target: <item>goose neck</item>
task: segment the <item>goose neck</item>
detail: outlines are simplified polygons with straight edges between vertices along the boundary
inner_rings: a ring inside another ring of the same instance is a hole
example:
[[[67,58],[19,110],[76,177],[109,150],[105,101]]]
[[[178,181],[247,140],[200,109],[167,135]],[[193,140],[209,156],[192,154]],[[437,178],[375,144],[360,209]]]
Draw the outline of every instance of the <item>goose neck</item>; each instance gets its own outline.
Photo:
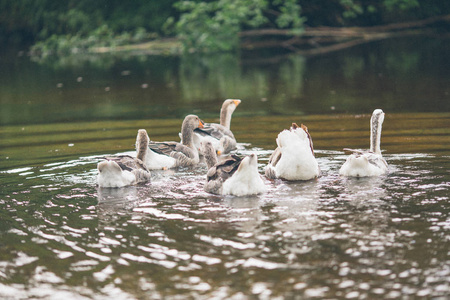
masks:
[[[194,133],[192,128],[186,124],[183,125],[186,125],[182,127],[182,144],[191,148],[193,148],[194,143],[193,139],[193,135]]]
[[[136,144],[137,155],[135,156],[139,159],[143,161],[145,161],[147,155],[149,150],[149,138],[146,132],[140,130],[138,133]]]
[[[217,162],[217,159],[216,154],[214,150],[211,145],[211,147],[209,147],[204,151],[204,155],[207,166],[208,170],[209,169],[214,166]]]
[[[370,151],[376,154],[382,155],[381,154],[381,150],[380,146],[381,140],[382,122],[383,122],[382,118],[375,116],[373,116],[371,122],[370,144]]]
[[[231,122],[231,118],[232,112],[227,108],[222,108],[220,114],[220,124],[228,129],[230,129]]]

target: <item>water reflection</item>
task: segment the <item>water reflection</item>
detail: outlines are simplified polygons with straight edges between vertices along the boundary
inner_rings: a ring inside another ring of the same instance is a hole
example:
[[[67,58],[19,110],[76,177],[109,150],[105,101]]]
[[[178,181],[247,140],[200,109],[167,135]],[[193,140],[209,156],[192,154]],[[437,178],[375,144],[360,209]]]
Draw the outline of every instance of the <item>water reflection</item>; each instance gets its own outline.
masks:
[[[380,201],[386,196],[386,192],[383,186],[384,182],[386,179],[385,175],[380,177],[354,178],[343,178],[345,188],[343,192],[347,195],[346,197],[348,201],[348,194],[352,199],[353,204],[371,202],[376,201]]]
[[[172,117],[183,118],[187,113],[200,112],[205,116],[217,118],[219,106],[225,98],[240,98],[246,102],[238,108],[237,115],[303,114],[337,112],[363,112],[372,111],[374,107],[382,107],[386,112],[405,111],[449,111],[448,82],[449,74],[444,62],[448,39],[416,38],[380,41],[319,57],[305,57],[294,54],[285,56],[274,62],[269,59],[252,60],[242,56],[227,54],[204,56],[163,57],[143,55],[118,55],[78,56],[67,58],[77,60],[69,63],[63,59],[38,63],[29,61],[27,57],[17,57],[13,59],[0,61],[0,67],[5,71],[0,75],[1,124],[45,123],[73,120],[165,118]]]
[[[276,65],[248,66],[242,67],[241,62],[237,56],[232,54],[223,54],[219,56],[211,56],[203,57],[189,56],[181,58],[180,73],[181,94],[186,101],[192,103],[198,103],[211,102],[211,99],[223,99],[237,97],[249,102],[253,114],[265,114],[267,109],[276,114],[283,114],[303,111],[296,106],[288,105],[292,100],[302,98],[305,68],[305,58],[301,56],[292,56]]]
[[[139,205],[139,201],[141,200],[141,195],[138,188],[134,186],[121,188],[103,188],[97,187],[97,198],[98,202],[97,206],[97,215],[101,228],[116,226],[117,222],[120,222],[124,215],[128,215],[133,208]]]

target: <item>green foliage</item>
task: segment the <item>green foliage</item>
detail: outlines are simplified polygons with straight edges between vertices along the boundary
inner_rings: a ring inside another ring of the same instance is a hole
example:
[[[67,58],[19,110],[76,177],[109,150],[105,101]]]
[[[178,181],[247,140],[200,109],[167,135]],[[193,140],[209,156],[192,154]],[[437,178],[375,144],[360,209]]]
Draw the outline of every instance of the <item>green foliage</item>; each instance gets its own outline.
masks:
[[[179,0],[174,6],[181,12],[178,21],[171,17],[166,23],[167,27],[174,27],[174,31],[182,41],[187,52],[199,51],[205,52],[226,51],[238,48],[239,40],[239,31],[254,28],[282,28],[291,29],[294,34],[301,34],[305,24],[311,26],[369,26],[406,20],[413,20],[450,11],[450,5],[436,0],[317,0],[313,1],[303,0],[219,0],[197,1]]]
[[[345,9],[342,14],[343,17],[346,18],[354,18],[363,13],[364,11],[362,4],[358,3],[353,0],[340,0],[340,3]]]
[[[233,0],[229,1],[223,0],[208,2],[180,1],[174,5],[182,13],[175,25],[175,30],[178,36],[183,42],[186,51],[192,51],[196,50],[205,51],[227,51],[235,48],[238,43],[238,34],[244,24],[254,27],[261,25],[266,20],[261,12],[267,6],[267,2],[263,0],[254,1],[250,0]]]
[[[414,20],[450,13],[450,1],[446,0],[277,0],[171,0],[158,1],[138,0],[129,1],[117,0],[66,0],[62,1],[48,0],[2,0],[0,4],[0,43],[19,42],[30,44],[37,43],[34,49],[47,53],[61,53],[74,52],[94,46],[112,46],[141,41],[157,35],[172,36],[177,34],[187,52],[200,51],[207,52],[226,51],[237,49],[239,44],[239,32],[250,29],[278,28],[289,29],[295,34],[301,34],[304,26],[370,26],[402,21]]]
[[[294,29],[303,29],[303,23],[307,20],[301,17],[301,5],[297,4],[295,0],[287,0],[285,1],[279,0],[274,2],[279,8],[281,14],[280,14],[276,20],[276,23],[279,28],[285,28],[290,27]]]
[[[393,11],[397,9],[401,11],[403,11],[419,7],[419,1],[417,0],[384,0],[383,3],[387,10],[392,12]]]
[[[72,35],[68,34],[64,35],[53,35],[43,41],[38,42],[32,46],[31,50],[33,53],[43,57],[53,54],[64,55],[87,51],[93,47],[113,47],[140,42],[147,39],[154,37],[154,35],[150,34],[143,28],[138,28],[132,32],[126,32],[119,34],[115,33],[105,24],[92,31],[87,35],[79,34]]]
[[[355,18],[361,15],[368,14],[379,13],[385,10],[391,12],[397,12],[404,11],[412,9],[419,7],[419,3],[418,0],[389,0],[379,1],[371,0],[373,1],[351,0],[340,0],[340,4],[344,7],[343,17],[348,18]]]
[[[268,15],[269,9],[272,14],[277,14],[275,22],[278,28],[290,28],[298,30],[303,27],[304,20],[300,15],[301,7],[293,0],[282,1],[278,0],[269,1],[265,0],[217,0],[208,2],[198,1],[179,1],[174,5],[181,13],[180,19],[175,25],[175,30],[178,36],[183,42],[186,51],[202,51],[206,52],[227,51],[237,48],[239,41],[238,33],[245,28],[256,28],[271,25]]]
[[[105,24],[115,38],[129,31],[134,33],[138,30],[142,33],[142,28],[146,31],[161,34],[163,25],[169,16],[177,16],[177,12],[173,7],[174,0],[157,1],[137,0],[130,1],[114,0],[66,0],[62,1],[48,0],[8,0],[0,2],[0,42],[13,38],[21,42],[30,42],[43,41],[47,39],[54,39],[55,35],[63,38],[67,35],[86,37]]]

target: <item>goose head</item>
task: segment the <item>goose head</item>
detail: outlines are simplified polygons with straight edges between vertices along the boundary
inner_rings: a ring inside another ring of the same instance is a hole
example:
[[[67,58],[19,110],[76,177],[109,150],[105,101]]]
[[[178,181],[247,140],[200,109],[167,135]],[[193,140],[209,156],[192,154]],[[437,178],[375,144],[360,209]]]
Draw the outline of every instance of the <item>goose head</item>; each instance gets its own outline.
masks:
[[[224,101],[222,105],[222,110],[231,110],[232,113],[241,102],[241,100],[239,99],[228,99]]]
[[[241,103],[241,99],[228,99],[223,102],[220,113],[220,124],[224,126],[229,129],[230,129],[231,119],[231,117],[237,106]]]
[[[371,119],[371,124],[379,126],[381,126],[384,120],[385,114],[382,109],[375,109],[373,112]]]
[[[193,131],[197,128],[204,128],[204,123],[198,116],[194,115],[189,115],[184,118],[181,129],[181,136],[182,142],[183,144],[188,146],[193,147],[194,143],[193,138]]]
[[[198,116],[194,115],[187,115],[184,119],[182,125],[182,129],[184,128],[188,128],[192,130],[196,129],[197,128],[202,128],[204,127],[204,123]]]

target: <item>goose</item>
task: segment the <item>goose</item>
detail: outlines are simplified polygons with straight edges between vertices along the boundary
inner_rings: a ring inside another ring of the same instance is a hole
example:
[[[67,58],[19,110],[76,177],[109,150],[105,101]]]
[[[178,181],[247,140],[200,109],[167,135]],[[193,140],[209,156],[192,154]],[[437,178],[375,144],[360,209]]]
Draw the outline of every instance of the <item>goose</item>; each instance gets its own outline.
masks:
[[[130,185],[134,185],[140,183],[144,183],[150,181],[151,174],[150,172],[143,162],[149,151],[148,147],[149,143],[149,138],[145,130],[143,131],[139,130],[136,141],[137,157],[132,157],[128,155],[109,156],[103,157],[104,160],[98,163],[97,167],[98,171],[97,182],[100,187],[105,187],[118,188]]]
[[[370,126],[370,149],[366,151],[344,148],[344,150],[353,152],[339,170],[340,175],[352,177],[361,177],[378,176],[387,173],[388,169],[388,164],[382,156],[380,148],[381,132],[385,114],[381,109],[375,109],[372,114]]]
[[[194,144],[193,138],[195,128],[203,128],[204,123],[197,115],[189,115],[184,118],[181,129],[182,143],[174,142],[150,142],[149,146],[150,150],[148,152],[144,161],[146,165],[150,170],[163,169],[168,169],[178,167],[192,166],[199,163],[199,154],[198,149]]]
[[[214,123],[206,123],[204,127],[202,128],[195,129],[196,136],[194,137],[194,141],[197,147],[199,147],[201,141],[206,140],[210,140],[216,150],[220,154],[224,154],[236,149],[236,140],[230,128],[232,115],[236,108],[242,101],[238,99],[228,99],[223,102],[220,112],[220,124]]]
[[[217,155],[215,149],[210,141],[201,141],[201,148],[204,155],[208,170],[207,173],[207,181],[204,186],[205,191],[213,194],[241,196],[264,193],[267,189],[258,171],[258,162],[256,154],[252,154],[243,158],[241,158],[235,155],[230,155],[219,162],[217,160]]]
[[[299,180],[309,180],[318,177],[320,173],[319,167],[314,155],[313,144],[311,137],[306,126],[302,124],[299,126],[295,123],[293,123],[289,130],[284,130],[278,134],[276,141],[277,143],[277,147],[270,157],[268,164],[265,168],[265,174],[268,178],[273,179],[279,178],[292,181]]]

